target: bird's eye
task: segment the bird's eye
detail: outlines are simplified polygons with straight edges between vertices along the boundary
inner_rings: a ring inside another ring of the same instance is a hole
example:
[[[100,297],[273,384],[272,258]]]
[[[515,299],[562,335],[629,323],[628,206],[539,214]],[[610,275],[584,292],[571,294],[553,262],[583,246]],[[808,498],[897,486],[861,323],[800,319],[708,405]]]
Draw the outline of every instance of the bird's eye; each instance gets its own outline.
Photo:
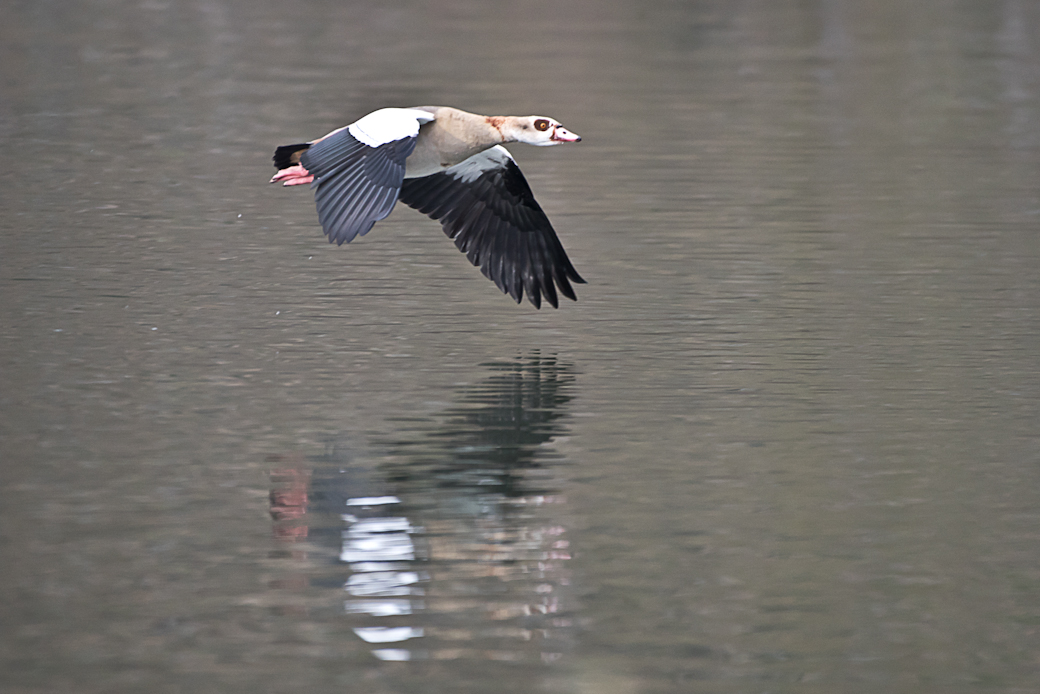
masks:
[[[539,119],[534,122],[534,127],[539,131],[545,131],[549,128],[550,122],[545,119]]]

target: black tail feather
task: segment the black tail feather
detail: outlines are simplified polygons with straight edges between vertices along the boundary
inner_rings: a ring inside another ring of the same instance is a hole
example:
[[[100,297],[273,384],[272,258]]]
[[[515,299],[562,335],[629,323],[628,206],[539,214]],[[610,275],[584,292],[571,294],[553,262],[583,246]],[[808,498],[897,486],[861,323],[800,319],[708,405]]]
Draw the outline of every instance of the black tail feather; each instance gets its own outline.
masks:
[[[310,148],[310,143],[277,146],[273,159],[276,169],[281,170],[299,164],[302,152]]]

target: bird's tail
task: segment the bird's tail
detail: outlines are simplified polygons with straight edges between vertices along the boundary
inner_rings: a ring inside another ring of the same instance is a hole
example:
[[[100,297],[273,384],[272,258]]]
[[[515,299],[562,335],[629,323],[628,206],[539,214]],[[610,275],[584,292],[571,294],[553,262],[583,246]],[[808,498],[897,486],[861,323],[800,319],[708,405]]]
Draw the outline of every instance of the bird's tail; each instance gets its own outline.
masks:
[[[278,146],[273,156],[274,166],[279,170],[285,169],[300,164],[300,158],[303,152],[310,148],[311,143],[298,144]]]

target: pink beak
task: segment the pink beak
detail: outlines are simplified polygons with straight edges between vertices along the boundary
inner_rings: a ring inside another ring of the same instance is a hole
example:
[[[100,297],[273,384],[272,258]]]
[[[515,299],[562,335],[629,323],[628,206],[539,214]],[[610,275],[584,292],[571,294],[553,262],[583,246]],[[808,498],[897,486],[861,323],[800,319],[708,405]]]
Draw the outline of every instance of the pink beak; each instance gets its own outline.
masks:
[[[581,137],[578,135],[569,131],[560,125],[554,127],[553,133],[550,139],[557,142],[577,142],[581,141]]]

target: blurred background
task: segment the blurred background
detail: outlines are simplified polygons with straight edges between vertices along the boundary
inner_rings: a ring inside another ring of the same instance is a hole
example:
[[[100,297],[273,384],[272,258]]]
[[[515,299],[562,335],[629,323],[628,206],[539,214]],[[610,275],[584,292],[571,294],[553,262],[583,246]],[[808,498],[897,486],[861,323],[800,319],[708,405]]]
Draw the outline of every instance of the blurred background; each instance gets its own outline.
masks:
[[[60,692],[269,692],[662,694],[676,692],[1036,692],[1040,675],[1040,5],[1032,0],[480,2],[197,0],[4,0],[0,15],[0,331],[0,688],[12,694]],[[467,262],[432,220],[401,205],[366,237],[339,248],[324,241],[309,190],[268,185],[274,146],[313,139],[382,106],[450,105],[483,114],[550,115],[584,137],[576,146],[511,149],[586,284],[558,310],[515,304]]]

